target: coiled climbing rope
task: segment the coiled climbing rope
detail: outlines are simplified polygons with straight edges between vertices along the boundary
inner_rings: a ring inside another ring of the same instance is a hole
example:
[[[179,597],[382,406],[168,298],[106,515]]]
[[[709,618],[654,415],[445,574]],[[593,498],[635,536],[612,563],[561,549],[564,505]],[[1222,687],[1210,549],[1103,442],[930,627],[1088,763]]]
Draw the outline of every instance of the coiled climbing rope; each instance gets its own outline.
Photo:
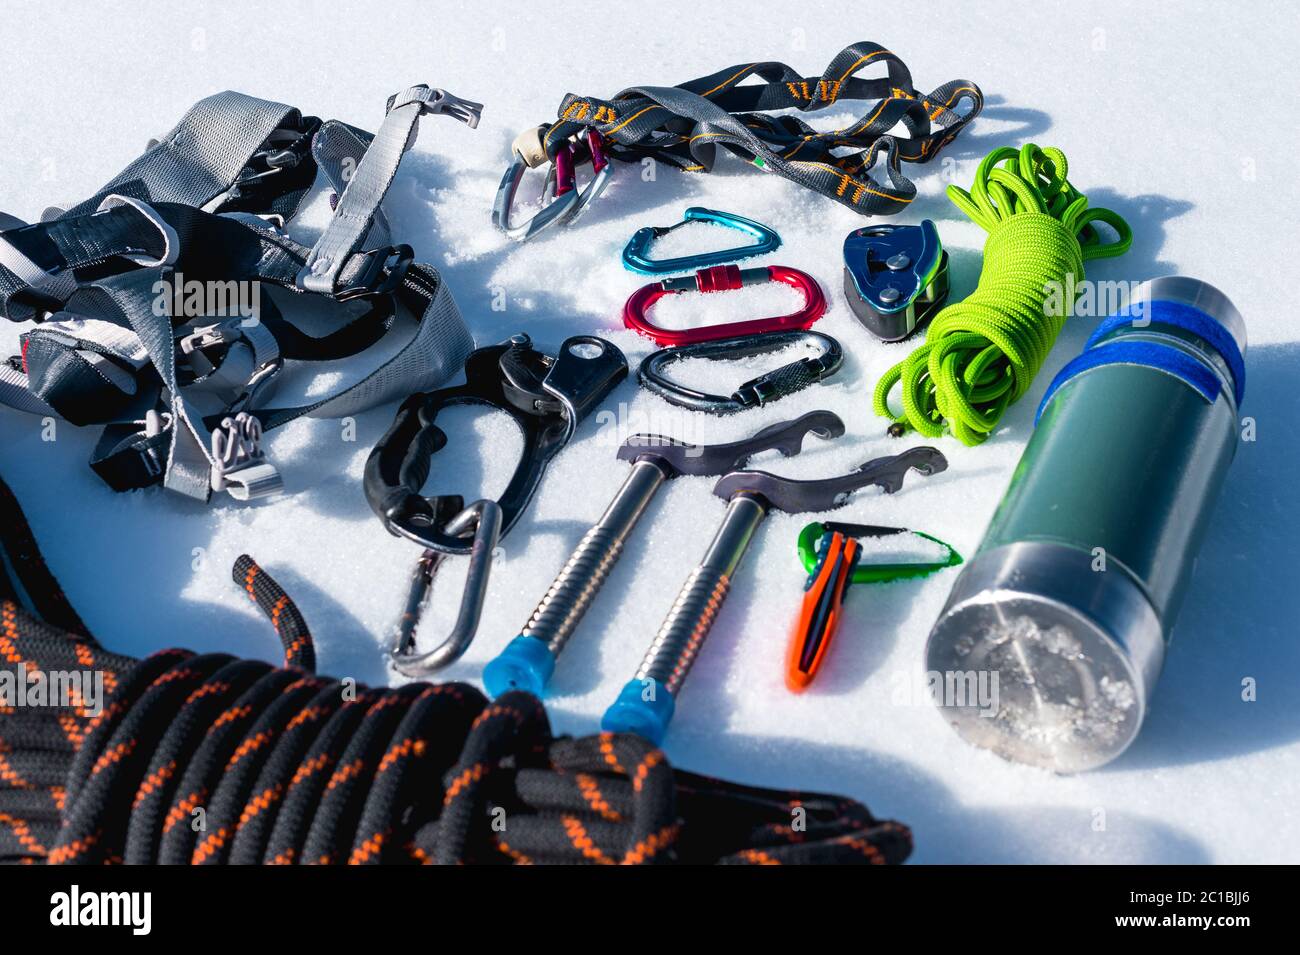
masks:
[[[540,700],[515,691],[490,702],[473,686],[455,683],[371,687],[315,675],[311,636],[301,615],[281,587],[246,555],[237,560],[233,578],[271,619],[285,647],[285,666],[173,649],[139,660],[111,653],[71,625],[80,621],[42,559],[15,499],[0,480],[0,675],[13,684],[19,672],[101,674],[106,696],[97,707],[78,697],[61,706],[32,706],[0,701],[0,862],[233,864],[522,863],[654,864],[899,863],[912,849],[908,827],[874,817],[862,804],[842,797],[743,786],[673,769],[660,750],[637,736],[611,733],[576,739],[554,737]],[[23,603],[46,608],[60,617],[61,627],[34,616]]]
[[[895,433],[910,429],[932,439],[948,431],[968,446],[986,441],[1008,406],[1025,395],[1073,308],[1074,289],[1084,280],[1084,261],[1123,254],[1131,245],[1132,233],[1124,218],[1109,209],[1089,208],[1087,198],[1069,183],[1067,158],[1059,149],[1028,144],[1018,150],[1006,146],[989,153],[979,165],[970,193],[952,184],[946,190],[951,201],[989,233],[978,286],[966,300],[946,306],[931,322],[924,343],[880,378],[873,396],[874,413],[895,420]],[[1117,240],[1103,244],[1092,222],[1106,223],[1117,232]],[[896,384],[901,384],[902,415],[895,415],[887,402]]]

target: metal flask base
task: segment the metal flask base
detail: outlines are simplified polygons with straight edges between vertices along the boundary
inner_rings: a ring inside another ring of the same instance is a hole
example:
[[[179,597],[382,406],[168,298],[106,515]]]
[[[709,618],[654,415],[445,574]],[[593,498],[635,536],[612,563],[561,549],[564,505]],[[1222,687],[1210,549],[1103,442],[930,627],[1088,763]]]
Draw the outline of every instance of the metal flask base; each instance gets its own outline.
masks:
[[[976,556],[957,582],[926,644],[927,671],[944,717],[965,740],[1008,759],[1068,774],[1100,767],[1122,753],[1138,733],[1164,657],[1161,623],[1145,594],[1127,570],[1110,559],[1106,570],[1094,570],[1092,553],[1056,542],[1017,542]],[[961,692],[979,686],[980,693]]]

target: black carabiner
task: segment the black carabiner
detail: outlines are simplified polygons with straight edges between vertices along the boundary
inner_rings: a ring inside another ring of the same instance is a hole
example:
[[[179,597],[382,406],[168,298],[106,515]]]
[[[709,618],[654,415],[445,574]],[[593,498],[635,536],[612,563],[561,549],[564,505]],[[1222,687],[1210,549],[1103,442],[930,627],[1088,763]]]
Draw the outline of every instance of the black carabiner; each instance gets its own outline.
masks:
[[[478,349],[466,360],[466,384],[410,396],[401,406],[392,425],[372,451],[365,465],[364,486],[369,505],[390,532],[445,554],[468,554],[473,540],[448,532],[445,525],[465,508],[461,495],[426,497],[419,494],[431,471],[432,455],[447,444],[446,434],[434,423],[439,410],[450,405],[485,405],[510,414],[525,441],[519,464],[498,503],[501,510],[500,536],[504,537],[528,505],[553,457],[568,443],[580,421],[627,375],[627,366],[623,353],[609,342],[591,335],[568,338],[554,357],[534,349],[528,336],[520,334],[501,344]]]
[[[703,342],[668,348],[652,353],[639,366],[638,377],[644,387],[674,405],[718,415],[727,415],[771,402],[801,390],[835,373],[842,364],[843,350],[838,341],[821,333],[803,330],[792,330]],[[808,345],[818,349],[819,355],[802,358],[744,382],[729,396],[704,393],[673,382],[663,373],[670,364],[689,358],[701,358],[711,360],[736,359],[772,353],[795,345]]]

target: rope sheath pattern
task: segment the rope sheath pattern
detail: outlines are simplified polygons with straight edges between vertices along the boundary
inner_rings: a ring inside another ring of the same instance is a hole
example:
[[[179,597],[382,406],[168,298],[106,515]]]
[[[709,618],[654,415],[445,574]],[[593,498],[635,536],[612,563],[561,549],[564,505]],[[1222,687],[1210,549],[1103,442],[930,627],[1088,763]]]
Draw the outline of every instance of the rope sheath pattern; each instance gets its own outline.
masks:
[[[1109,209],[1088,209],[1087,198],[1067,182],[1068,162],[1061,150],[1026,144],[1019,151],[1005,146],[988,154],[980,164],[970,192],[949,185],[947,193],[952,202],[989,233],[977,289],[966,299],[945,307],[931,322],[924,343],[883,375],[872,396],[875,413],[928,438],[938,438],[947,430],[969,447],[983,442],[993,432],[1007,407],[1025,395],[1073,308],[1071,290],[1084,280],[1085,260],[1120,255],[1131,246],[1131,230],[1123,218]],[[1104,221],[1118,233],[1118,240],[1103,245],[1091,223]],[[902,414],[896,416],[887,404],[891,390],[901,383]],[[1050,288],[1062,289],[1061,308],[1047,308]]]
[[[903,824],[875,819],[863,805],[840,797],[748,787],[674,770],[654,746],[631,734],[554,739],[542,702],[519,691],[489,702],[475,687],[453,683],[371,688],[315,675],[310,634],[289,597],[246,555],[236,563],[234,578],[275,621],[289,659],[287,666],[168,649],[139,660],[109,653],[88,636],[67,633],[30,615],[6,575],[0,575],[0,678],[38,672],[102,673],[106,695],[100,706],[0,707],[0,862],[61,864],[114,863],[213,864],[549,863],[644,864],[900,863],[911,853],[911,834]],[[15,559],[15,524],[0,524],[0,543],[10,566],[22,566],[23,590],[57,603],[65,598],[32,547]]]

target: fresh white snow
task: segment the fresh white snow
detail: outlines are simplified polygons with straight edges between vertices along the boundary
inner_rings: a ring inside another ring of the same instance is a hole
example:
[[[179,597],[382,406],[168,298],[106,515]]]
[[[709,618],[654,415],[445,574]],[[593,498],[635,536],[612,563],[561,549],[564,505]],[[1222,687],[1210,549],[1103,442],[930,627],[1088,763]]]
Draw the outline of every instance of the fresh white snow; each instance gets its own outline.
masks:
[[[491,229],[488,212],[515,133],[551,117],[566,91],[608,96],[629,85],[668,85],[751,60],[780,60],[814,76],[850,41],[873,39],[900,53],[923,91],[958,77],[978,82],[988,99],[984,115],[933,164],[905,167],[921,194],[898,222],[933,218],[951,255],[954,299],[975,287],[984,235],[943,197],[947,182],[967,185],[979,159],[994,146],[1031,141],[1064,149],[1079,189],[1129,218],[1136,237],[1130,254],[1090,265],[1089,277],[1129,282],[1172,273],[1199,276],[1227,292],[1245,317],[1250,337],[1245,415],[1255,419],[1258,440],[1241,443],[1202,553],[1145,730],[1130,751],[1104,770],[1069,778],[1008,764],[962,743],[913,687],[925,638],[957,573],[850,590],[843,629],[816,685],[799,697],[783,688],[784,650],[804,579],[793,542],[809,516],[772,515],[762,528],[683,694],[665,750],[675,765],[743,781],[846,793],[914,827],[917,862],[1300,862],[1300,709],[1295,475],[1300,465],[1295,378],[1300,349],[1290,261],[1300,246],[1295,169],[1300,137],[1279,91],[1294,87],[1300,15],[1288,5],[1066,3],[876,6],[852,18],[843,4],[650,5],[339,3],[88,5],[6,1],[7,56],[0,68],[0,123],[8,145],[0,173],[0,208],[33,222],[45,207],[89,196],[204,95],[232,88],[375,130],[389,94],[422,81],[487,104],[476,132],[444,117],[426,118],[385,205],[397,236],[442,271],[480,345],[523,330],[548,347],[575,333],[603,334],[624,350],[633,368],[654,346],[621,327],[621,303],[645,279],[623,269],[618,252],[637,227],[675,223],[690,204],[732,211],[775,227],[784,247],[760,261],[806,269],[823,284],[831,308],[816,328],[841,339],[847,362],[837,378],[765,409],[722,420],[684,414],[625,382],[584,425],[501,550],[476,644],[445,677],[477,682],[483,665],[512,638],[581,534],[599,515],[627,472],[613,452],[627,433],[648,429],[699,441],[734,440],[770,423],[823,407],[843,416],[849,435],[761,465],[802,477],[829,475],[898,449],[869,408],[874,381],[915,343],[886,347],[859,327],[842,301],[840,242],[865,219],[727,156],[709,176],[620,165],[609,190],[575,228],[518,246]],[[115,496],[85,466],[98,430],[61,426],[45,441],[39,419],[0,411],[1,471],[24,505],[49,562],[92,629],[108,647],[138,655],[171,645],[275,658],[274,633],[229,577],[234,557],[248,551],[289,589],[315,633],[323,672],[386,681],[381,656],[419,549],[382,531],[359,488],[364,459],[395,410],[385,406],[358,417],[353,437],[338,420],[301,420],[273,433],[268,446],[290,493],[270,504],[198,506],[156,491]],[[557,732],[589,733],[628,677],[724,511],[705,478],[681,478],[662,491],[557,669],[548,706]],[[1079,350],[1096,319],[1070,321],[1033,389],[983,447],[939,441],[951,468],[889,497],[864,492],[834,519],[918,528],[972,554],[1030,432],[1035,404],[1055,371]],[[504,417],[448,414],[450,447],[438,456],[428,491],[495,496],[507,482],[520,442]],[[737,320],[798,305],[789,290],[764,288],[662,306],[662,322]],[[449,561],[423,629],[432,638],[453,619],[464,563]],[[688,383],[726,392],[767,364],[679,367]],[[700,227],[675,233],[654,255],[710,248],[737,238]],[[302,215],[298,233],[310,238],[329,212],[319,200]],[[821,129],[853,119],[842,107],[809,117]],[[12,355],[21,327],[5,325],[0,346]],[[1255,681],[1257,701],[1242,701],[1245,680]]]

